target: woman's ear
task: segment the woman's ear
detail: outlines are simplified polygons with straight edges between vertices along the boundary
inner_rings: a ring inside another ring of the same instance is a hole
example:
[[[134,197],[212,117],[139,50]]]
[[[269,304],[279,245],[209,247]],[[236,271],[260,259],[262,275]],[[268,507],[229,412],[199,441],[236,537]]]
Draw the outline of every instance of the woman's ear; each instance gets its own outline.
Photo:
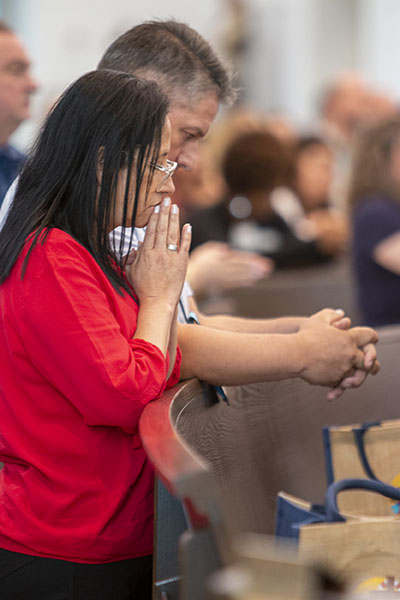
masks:
[[[97,166],[96,172],[97,182],[99,186],[101,183],[103,171],[104,157],[104,148],[105,147],[101,146],[98,151]]]

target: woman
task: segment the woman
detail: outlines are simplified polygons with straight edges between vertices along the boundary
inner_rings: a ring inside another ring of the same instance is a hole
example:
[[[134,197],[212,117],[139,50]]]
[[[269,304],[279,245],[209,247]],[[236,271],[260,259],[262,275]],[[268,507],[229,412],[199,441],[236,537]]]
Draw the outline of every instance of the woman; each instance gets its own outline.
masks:
[[[305,216],[314,231],[316,248],[321,257],[326,259],[337,255],[348,249],[349,228],[347,215],[331,206],[332,202],[330,198],[333,178],[333,154],[327,143],[320,137],[310,135],[299,138],[294,146],[294,176],[291,189],[299,200]]]
[[[179,380],[180,353],[176,343],[176,309],[186,270],[191,226],[185,226],[180,237],[178,208],[167,197],[175,190],[171,178],[176,163],[167,161],[170,139],[167,99],[155,83],[112,71],[97,71],[84,75],[65,92],[47,119],[20,178],[14,202],[0,237],[0,459],[5,463],[1,475],[0,518],[0,597],[5,600],[65,598],[151,598],[153,475],[138,437],[138,421],[143,407]],[[119,250],[112,251],[113,228],[148,225],[144,244],[123,264]]]
[[[353,214],[353,236],[352,251],[355,275],[358,288],[358,296],[364,322],[370,325],[381,326],[400,322],[400,161],[400,116],[379,122],[364,132],[360,139],[355,158],[350,189],[350,202]]]
[[[289,148],[277,138],[265,130],[261,129],[257,131],[250,131],[237,137],[227,146],[222,165],[222,170],[228,189],[226,200],[211,209],[196,213],[192,213],[191,218],[195,224],[192,248],[209,240],[228,242],[234,248],[241,251],[257,253],[273,260],[277,269],[301,267],[325,260],[330,257],[320,251],[315,239],[314,228],[310,229],[308,219],[304,226],[304,212],[287,188],[292,179],[293,164]]]

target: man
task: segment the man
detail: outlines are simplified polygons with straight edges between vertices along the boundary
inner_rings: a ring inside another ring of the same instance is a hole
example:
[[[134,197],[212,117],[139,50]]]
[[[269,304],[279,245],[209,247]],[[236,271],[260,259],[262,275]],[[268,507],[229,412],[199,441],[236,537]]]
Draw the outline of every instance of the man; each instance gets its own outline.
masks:
[[[9,186],[15,178],[24,160],[24,155],[8,142],[11,135],[26,118],[30,117],[30,95],[35,92],[37,86],[30,74],[30,62],[20,40],[4,22],[0,21],[0,205]]]
[[[321,118],[318,129],[323,138],[327,141],[333,153],[334,165],[333,182],[331,188],[331,197],[334,204],[339,208],[343,210],[346,206],[354,152],[357,141],[357,134],[370,123],[397,114],[398,108],[395,102],[388,96],[379,92],[369,85],[358,72],[343,72],[333,79],[323,92],[320,105],[320,114]]]
[[[189,300],[191,309],[197,312],[200,325],[180,325],[179,341],[184,357],[182,368],[183,377],[196,377],[218,385],[232,385],[299,376],[311,383],[334,387],[327,396],[331,399],[338,397],[346,388],[360,385],[368,372],[376,373],[378,369],[374,345],[377,340],[376,332],[367,328],[355,328],[345,331],[349,324],[342,313],[327,309],[309,318],[289,318],[269,320],[248,320],[222,316],[207,317],[199,314],[192,296]],[[236,98],[231,76],[211,47],[199,34],[186,25],[175,21],[154,21],[141,24],[124,33],[109,46],[97,68],[120,70],[156,80],[170,98],[170,117],[172,132],[170,158],[178,162],[180,168],[191,169],[195,164],[199,142],[207,133],[221,103],[230,104]]]

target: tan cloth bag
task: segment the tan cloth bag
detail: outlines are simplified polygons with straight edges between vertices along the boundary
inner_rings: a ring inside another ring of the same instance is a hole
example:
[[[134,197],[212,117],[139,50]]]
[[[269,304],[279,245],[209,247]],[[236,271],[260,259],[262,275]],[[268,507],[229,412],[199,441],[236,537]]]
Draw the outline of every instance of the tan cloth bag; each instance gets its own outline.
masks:
[[[365,487],[367,494],[374,495],[381,494],[400,499],[400,490],[378,481],[362,479],[346,479],[334,483],[328,488],[325,500],[326,523],[310,524],[300,528],[299,547],[299,555],[302,560],[309,560],[326,570],[349,590],[362,592],[384,590],[400,591],[400,516],[373,518],[359,515],[358,519],[345,521],[343,516],[338,509],[337,497],[339,492],[347,493],[354,488]]]
[[[324,428],[324,438],[328,483],[347,478],[357,478],[370,477],[400,488],[400,420],[391,420],[373,424],[358,424],[338,427],[332,426]],[[399,513],[400,503],[388,499],[375,494],[357,490],[341,495],[339,499],[339,507],[341,511],[350,514],[361,514],[371,516],[390,516]]]
[[[314,524],[303,527],[300,532],[299,551],[300,558],[304,560],[310,560],[325,569],[346,586],[349,591],[395,590],[400,592],[400,517],[394,517],[390,519],[384,518],[369,519],[339,523]]]

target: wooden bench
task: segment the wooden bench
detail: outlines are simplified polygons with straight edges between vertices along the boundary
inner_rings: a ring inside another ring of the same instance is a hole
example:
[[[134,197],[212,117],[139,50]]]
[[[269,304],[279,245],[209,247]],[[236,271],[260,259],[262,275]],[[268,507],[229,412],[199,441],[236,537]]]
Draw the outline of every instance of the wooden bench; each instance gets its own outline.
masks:
[[[148,405],[144,411],[140,421],[140,433],[144,447],[156,471],[154,558],[153,579],[155,600],[203,600],[205,596],[204,583],[207,576],[228,561],[229,550],[224,540],[218,504],[215,494],[216,486],[209,464],[184,439],[175,428],[182,408],[194,398],[207,405],[218,401],[209,387],[196,380],[191,380],[166,392],[161,399]]]
[[[169,392],[160,400],[150,404],[144,411],[140,429],[145,449],[168,490],[182,501],[188,516],[188,526],[195,531],[202,528],[217,537],[212,543],[214,556],[204,570],[211,569],[219,563],[229,563],[229,544],[242,532],[272,533],[274,526],[275,500],[277,492],[283,490],[312,501],[322,501],[325,489],[325,474],[321,428],[329,424],[346,424],[372,420],[400,418],[400,327],[391,327],[380,331],[378,354],[382,364],[381,372],[376,377],[369,377],[361,388],[348,391],[336,402],[327,402],[324,388],[309,385],[298,379],[227,388],[230,405],[217,400],[208,387],[195,380],[188,382]],[[160,540],[156,540],[156,566],[161,558],[157,556]],[[173,534],[178,538],[184,528],[181,522],[181,529]],[[198,552],[212,552],[205,547]],[[168,544],[174,543],[170,537]]]
[[[266,318],[290,315],[309,315],[325,307],[338,308],[343,308],[355,323],[359,323],[360,319],[352,273],[348,260],[338,260],[325,265],[296,269],[284,270],[273,273],[271,277],[248,287],[233,289],[201,303],[201,310],[207,314],[224,313],[252,318]]]

